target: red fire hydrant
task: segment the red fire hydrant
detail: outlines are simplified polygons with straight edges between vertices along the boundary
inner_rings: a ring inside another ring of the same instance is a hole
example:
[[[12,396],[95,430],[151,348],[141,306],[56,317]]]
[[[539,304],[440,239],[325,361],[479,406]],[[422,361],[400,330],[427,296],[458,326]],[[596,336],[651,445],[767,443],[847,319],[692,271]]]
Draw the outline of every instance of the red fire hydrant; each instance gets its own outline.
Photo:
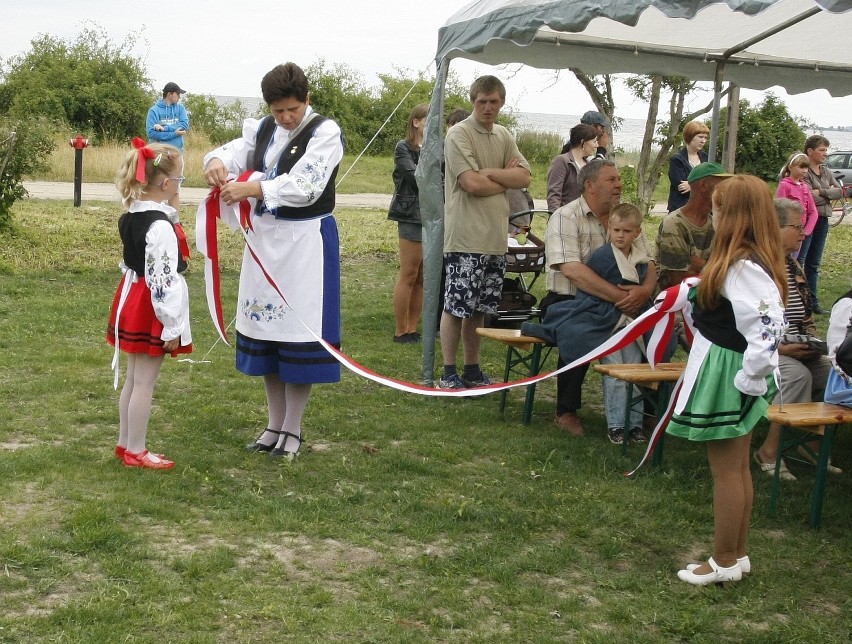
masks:
[[[82,166],[82,159],[83,151],[89,144],[89,140],[78,134],[69,140],[69,145],[75,149],[75,162],[74,185],[74,206],[78,208],[81,204]]]

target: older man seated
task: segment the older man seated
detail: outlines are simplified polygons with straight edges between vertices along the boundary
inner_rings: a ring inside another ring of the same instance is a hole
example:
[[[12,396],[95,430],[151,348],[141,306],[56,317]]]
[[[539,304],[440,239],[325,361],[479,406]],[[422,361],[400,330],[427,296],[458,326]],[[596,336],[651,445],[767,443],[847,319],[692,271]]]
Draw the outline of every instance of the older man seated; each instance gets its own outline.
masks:
[[[828,376],[832,366],[827,356],[807,343],[796,341],[795,335],[816,335],[809,289],[801,265],[790,254],[798,250],[805,236],[802,222],[802,207],[800,203],[787,199],[776,199],[776,209],[781,229],[781,240],[786,257],[788,292],[788,299],[785,311],[789,326],[788,331],[790,341],[782,341],[779,347],[780,388],[774,403],[800,403],[822,401]],[[754,459],[761,471],[773,477],[780,442],[781,426],[773,422],[761,447],[754,452]],[[791,481],[796,480],[782,459],[780,475],[782,480]],[[805,460],[813,463],[813,457],[803,447],[798,451]],[[828,471],[835,474],[841,473],[840,469],[829,464]]]

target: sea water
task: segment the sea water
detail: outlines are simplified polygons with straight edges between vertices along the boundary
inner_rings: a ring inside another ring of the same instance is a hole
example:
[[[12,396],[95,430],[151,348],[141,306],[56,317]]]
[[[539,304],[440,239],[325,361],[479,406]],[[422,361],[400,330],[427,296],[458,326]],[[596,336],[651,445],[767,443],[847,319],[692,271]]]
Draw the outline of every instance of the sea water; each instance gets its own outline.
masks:
[[[580,115],[565,115],[538,113],[517,112],[518,130],[528,130],[538,132],[559,134],[563,139],[567,140],[570,129],[580,122]],[[645,129],[645,121],[641,119],[622,119],[617,128],[613,130],[612,144],[615,149],[620,148],[626,151],[634,151],[638,152],[641,148]],[[830,141],[830,151],[852,149],[852,131],[834,130],[804,130],[805,135],[822,134]],[[683,142],[679,140],[676,144],[676,149],[682,146]]]
[[[527,130],[546,133],[555,133],[567,140],[571,127],[579,123],[580,115],[571,115],[523,112],[514,112],[513,116],[517,118],[518,130]],[[645,120],[626,118],[621,120],[617,128],[613,130],[612,145],[615,149],[638,152],[641,148],[645,129]],[[852,149],[852,131],[832,130],[805,130],[806,137],[816,133],[823,134],[830,142],[830,151]],[[216,100],[222,104],[228,104],[240,100],[249,113],[253,114],[264,105],[261,98],[222,96],[214,96]],[[678,150],[684,143],[679,139],[674,147]]]

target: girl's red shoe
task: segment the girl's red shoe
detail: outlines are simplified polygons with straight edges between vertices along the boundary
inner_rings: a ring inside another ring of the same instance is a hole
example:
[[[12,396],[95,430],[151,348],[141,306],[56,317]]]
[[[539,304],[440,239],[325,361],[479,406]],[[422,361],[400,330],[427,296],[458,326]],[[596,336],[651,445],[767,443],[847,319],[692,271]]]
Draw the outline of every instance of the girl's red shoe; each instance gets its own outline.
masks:
[[[122,460],[126,451],[126,448],[122,446],[117,444],[115,447],[115,455],[117,459]],[[163,454],[157,454],[156,456],[161,459],[165,458]]]
[[[170,469],[174,467],[174,462],[160,457],[160,456],[151,454],[148,450],[138,453],[133,453],[125,450],[123,457],[123,462],[126,467],[139,467],[149,469]]]

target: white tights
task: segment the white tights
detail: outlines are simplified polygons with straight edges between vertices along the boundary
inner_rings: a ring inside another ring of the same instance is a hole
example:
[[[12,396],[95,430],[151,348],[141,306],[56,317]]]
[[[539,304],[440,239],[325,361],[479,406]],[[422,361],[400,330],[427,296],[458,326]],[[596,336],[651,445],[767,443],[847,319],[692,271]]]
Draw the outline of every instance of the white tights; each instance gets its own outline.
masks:
[[[301,423],[309,398],[311,390],[311,384],[284,383],[276,374],[263,376],[267,399],[269,418],[268,429],[287,432],[296,436],[301,436]],[[298,449],[298,441],[292,437],[273,435],[269,432],[265,432],[260,439],[260,443],[269,444],[277,437],[276,447],[294,451]]]
[[[153,356],[146,354],[132,354],[128,355],[127,375],[119,399],[119,408],[120,430],[118,445],[125,447],[130,453],[138,453],[145,450],[147,429],[151,410],[153,393],[164,356]]]

